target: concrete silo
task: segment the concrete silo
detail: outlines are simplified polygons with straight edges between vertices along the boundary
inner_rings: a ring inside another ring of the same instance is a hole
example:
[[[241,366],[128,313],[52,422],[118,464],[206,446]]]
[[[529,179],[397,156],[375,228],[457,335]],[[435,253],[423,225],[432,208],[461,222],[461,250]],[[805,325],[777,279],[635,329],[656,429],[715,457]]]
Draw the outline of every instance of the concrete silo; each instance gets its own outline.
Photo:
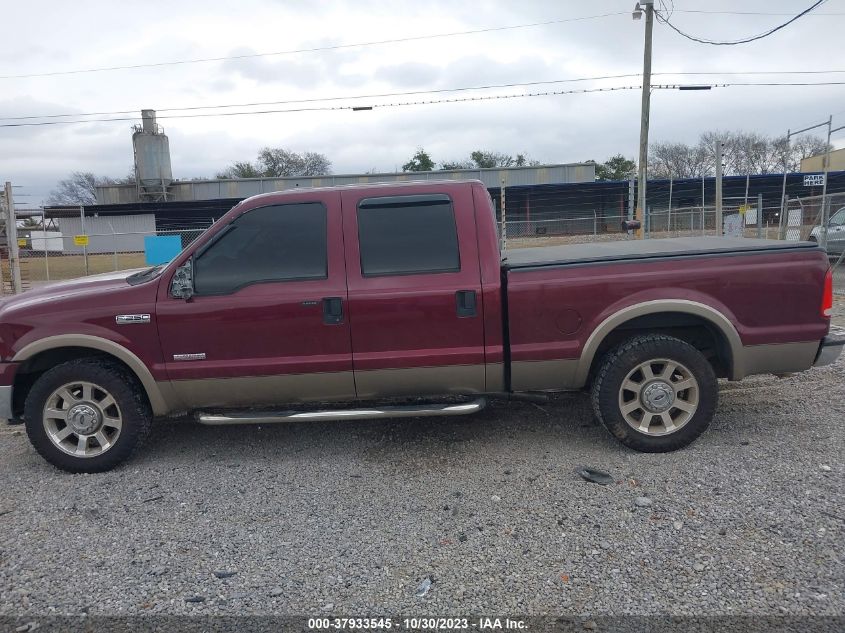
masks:
[[[144,201],[166,201],[168,197],[168,190],[173,180],[172,175],[168,138],[161,127],[156,124],[156,111],[147,109],[141,112],[142,124],[133,126],[133,144],[136,180],[139,200]]]

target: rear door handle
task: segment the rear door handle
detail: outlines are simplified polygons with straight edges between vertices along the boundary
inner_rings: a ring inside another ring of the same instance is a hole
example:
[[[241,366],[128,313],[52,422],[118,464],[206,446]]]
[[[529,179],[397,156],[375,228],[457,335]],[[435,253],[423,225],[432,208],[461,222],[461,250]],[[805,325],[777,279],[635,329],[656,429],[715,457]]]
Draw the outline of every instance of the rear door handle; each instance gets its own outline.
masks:
[[[323,320],[324,324],[332,325],[342,323],[344,318],[343,311],[342,297],[328,297],[322,299],[323,309]]]
[[[472,290],[461,290],[456,292],[456,310],[458,318],[471,317],[475,317],[477,314],[477,302],[476,291]]]

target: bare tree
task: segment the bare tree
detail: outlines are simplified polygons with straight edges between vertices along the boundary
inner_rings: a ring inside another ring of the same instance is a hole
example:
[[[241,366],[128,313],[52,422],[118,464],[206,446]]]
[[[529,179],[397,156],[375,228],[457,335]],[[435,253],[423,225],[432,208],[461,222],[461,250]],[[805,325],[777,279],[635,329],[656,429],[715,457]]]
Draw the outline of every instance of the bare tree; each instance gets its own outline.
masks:
[[[663,142],[652,145],[649,151],[649,173],[652,178],[695,178],[710,174],[707,154],[701,146],[692,146],[682,143]]]
[[[217,174],[217,179],[299,176],[318,176],[331,174],[331,161],[323,154],[312,152],[297,153],[287,149],[266,147],[260,150],[256,162],[242,161],[235,162],[225,170]]]
[[[58,206],[63,205],[90,205],[96,203],[96,186],[116,183],[113,179],[106,177],[99,177],[91,172],[77,172],[72,173],[68,178],[59,181],[56,188],[52,190],[46,201],[48,205]]]
[[[537,166],[540,162],[529,158],[524,154],[511,155],[498,152],[483,150],[476,150],[471,153],[469,159],[443,162],[439,168],[445,170],[483,168]]]
[[[723,174],[730,175],[780,173],[784,171],[798,171],[801,159],[824,152],[826,148],[825,140],[810,135],[798,137],[788,144],[785,137],[770,137],[758,133],[738,131],[717,131],[704,132],[695,145],[667,142],[657,143],[651,146],[649,172],[652,177],[664,177],[687,178],[715,175],[717,141],[722,143]]]
[[[258,163],[264,176],[274,177],[293,176],[318,176],[330,174],[331,169],[331,162],[325,155],[313,152],[305,152],[301,154],[280,148],[265,147],[258,153]]]

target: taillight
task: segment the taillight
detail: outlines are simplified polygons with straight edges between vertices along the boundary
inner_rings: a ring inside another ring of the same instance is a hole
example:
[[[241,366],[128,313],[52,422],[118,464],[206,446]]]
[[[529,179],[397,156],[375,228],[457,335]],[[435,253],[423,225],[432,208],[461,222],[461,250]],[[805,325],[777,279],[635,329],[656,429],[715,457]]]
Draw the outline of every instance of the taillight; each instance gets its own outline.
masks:
[[[830,318],[832,316],[833,298],[833,276],[832,269],[829,268],[826,274],[824,284],[824,288],[821,307],[822,316]]]

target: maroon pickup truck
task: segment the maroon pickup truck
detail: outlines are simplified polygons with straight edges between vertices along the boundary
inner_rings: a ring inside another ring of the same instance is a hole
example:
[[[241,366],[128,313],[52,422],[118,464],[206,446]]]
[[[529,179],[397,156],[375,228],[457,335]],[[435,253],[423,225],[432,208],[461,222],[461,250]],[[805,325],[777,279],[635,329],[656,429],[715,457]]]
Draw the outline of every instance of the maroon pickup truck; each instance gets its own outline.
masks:
[[[536,398],[542,392],[589,389],[598,419],[624,444],[639,451],[665,452],[688,445],[708,427],[717,405],[717,377],[738,380],[752,374],[794,372],[833,362],[843,347],[842,334],[830,334],[832,279],[827,257],[815,244],[720,238],[691,238],[612,242],[514,250],[501,255],[491,198],[480,182],[411,183],[303,190],[260,195],[241,202],[169,264],[137,272],[94,276],[40,288],[2,301],[0,308],[0,417],[23,419],[33,447],[52,464],[72,472],[105,471],[128,457],[147,435],[153,417],[194,411],[205,425],[470,414],[483,408],[488,398]]]

